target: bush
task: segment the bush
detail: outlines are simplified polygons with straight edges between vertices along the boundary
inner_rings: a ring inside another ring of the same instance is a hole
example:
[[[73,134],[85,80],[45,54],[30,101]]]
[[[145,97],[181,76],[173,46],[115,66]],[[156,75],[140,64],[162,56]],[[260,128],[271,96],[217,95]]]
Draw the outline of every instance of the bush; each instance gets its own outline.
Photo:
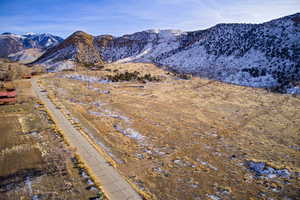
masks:
[[[84,67],[89,68],[93,67],[95,65],[92,63],[83,63]]]
[[[190,80],[192,77],[192,75],[188,74],[177,74],[176,76],[181,79],[188,80]]]
[[[141,76],[139,72],[136,71],[132,72],[118,73],[114,75],[109,75],[108,74],[107,79],[113,82],[128,81],[137,81],[145,83],[147,81],[152,82],[156,81],[160,81],[161,80],[157,77],[153,76],[150,74],[146,74],[142,76]]]
[[[192,74],[185,74],[180,72],[173,69],[171,69],[170,72],[167,72],[167,75],[171,75],[176,77],[180,79],[189,80],[192,78]]]

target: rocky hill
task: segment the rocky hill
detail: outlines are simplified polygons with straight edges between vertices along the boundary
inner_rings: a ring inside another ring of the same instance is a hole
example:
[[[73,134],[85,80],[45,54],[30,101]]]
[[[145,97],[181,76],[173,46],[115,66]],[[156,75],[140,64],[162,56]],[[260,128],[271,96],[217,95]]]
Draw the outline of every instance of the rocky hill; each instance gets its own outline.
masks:
[[[28,49],[35,48],[43,50],[54,46],[63,41],[63,39],[57,36],[45,33],[43,34],[38,34],[30,33],[23,35],[19,35],[11,33],[4,33],[0,35],[0,58],[6,58],[11,54],[17,53],[17,52]]]
[[[77,62],[86,64],[97,63],[104,63],[101,54],[100,54],[94,41],[94,37],[88,34],[81,31],[77,31],[70,36],[58,45],[48,49],[43,55],[36,60],[33,64],[41,64],[45,65],[48,69],[53,70],[58,70],[55,68],[59,67],[58,63],[64,64],[64,66],[59,68],[62,69],[69,68]],[[68,61],[67,65],[64,61]]]

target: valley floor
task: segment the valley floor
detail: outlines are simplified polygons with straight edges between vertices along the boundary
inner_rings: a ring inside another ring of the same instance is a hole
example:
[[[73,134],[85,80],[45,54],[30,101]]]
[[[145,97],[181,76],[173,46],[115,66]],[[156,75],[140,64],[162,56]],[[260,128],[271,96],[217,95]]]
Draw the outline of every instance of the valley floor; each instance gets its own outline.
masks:
[[[137,187],[138,191],[147,199],[298,199],[300,192],[300,134],[300,98],[289,95],[270,93],[265,90],[232,85],[194,77],[189,80],[182,79],[151,64],[114,64],[106,65],[104,69],[99,71],[64,72],[50,75],[42,79],[42,83],[51,98],[62,103],[62,108],[68,111],[73,118],[81,127],[112,159],[112,164],[119,170],[121,174]],[[113,76],[127,71],[131,72],[138,71],[141,75],[149,73],[155,77],[159,77],[160,81],[146,82],[131,81],[123,82],[110,82],[104,79],[109,76]]]

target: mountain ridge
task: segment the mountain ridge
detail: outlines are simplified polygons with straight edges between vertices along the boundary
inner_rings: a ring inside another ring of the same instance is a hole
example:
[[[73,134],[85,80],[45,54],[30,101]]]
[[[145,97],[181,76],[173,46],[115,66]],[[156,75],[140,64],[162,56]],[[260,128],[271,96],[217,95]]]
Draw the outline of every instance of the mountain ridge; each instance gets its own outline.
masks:
[[[27,49],[35,48],[43,50],[45,50],[54,46],[63,41],[63,38],[48,33],[38,34],[33,34],[33,33],[21,35],[20,35],[7,32],[0,34],[0,56],[1,58],[5,58],[9,56],[9,54],[13,54]]]
[[[188,73],[229,83],[254,87],[269,88],[275,88],[279,86],[283,86],[284,90],[292,86],[294,82],[300,82],[300,13],[295,14],[283,17],[259,24],[241,24],[237,23],[225,24],[218,24],[210,28],[203,30],[185,32],[178,30],[159,30],[152,29],[116,37],[111,35],[105,35],[93,36],[78,30],[62,42],[50,48],[39,58],[33,64],[43,64],[53,71],[62,70],[64,67],[54,68],[60,65],[56,63],[72,62],[73,66],[76,62],[92,64],[94,63],[127,62],[150,62],[181,73]]]

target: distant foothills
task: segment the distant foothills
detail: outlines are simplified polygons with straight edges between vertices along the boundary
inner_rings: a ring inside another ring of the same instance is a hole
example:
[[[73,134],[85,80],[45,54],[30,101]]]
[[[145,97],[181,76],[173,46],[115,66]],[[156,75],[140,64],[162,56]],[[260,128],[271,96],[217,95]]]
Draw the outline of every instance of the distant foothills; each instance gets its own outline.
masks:
[[[300,92],[299,84],[300,78],[300,13],[291,15],[260,24],[219,24],[208,29],[189,32],[177,30],[148,30],[117,37],[110,35],[93,36],[81,31],[77,31],[65,39],[49,34],[37,34],[31,33],[24,35],[19,35],[11,33],[4,33],[0,35],[0,57],[15,61],[44,66],[49,71],[53,72],[73,68],[77,65],[88,65],[116,62],[150,62],[180,73],[187,73],[229,83],[253,87],[270,88],[277,88],[278,91],[291,93]]]

